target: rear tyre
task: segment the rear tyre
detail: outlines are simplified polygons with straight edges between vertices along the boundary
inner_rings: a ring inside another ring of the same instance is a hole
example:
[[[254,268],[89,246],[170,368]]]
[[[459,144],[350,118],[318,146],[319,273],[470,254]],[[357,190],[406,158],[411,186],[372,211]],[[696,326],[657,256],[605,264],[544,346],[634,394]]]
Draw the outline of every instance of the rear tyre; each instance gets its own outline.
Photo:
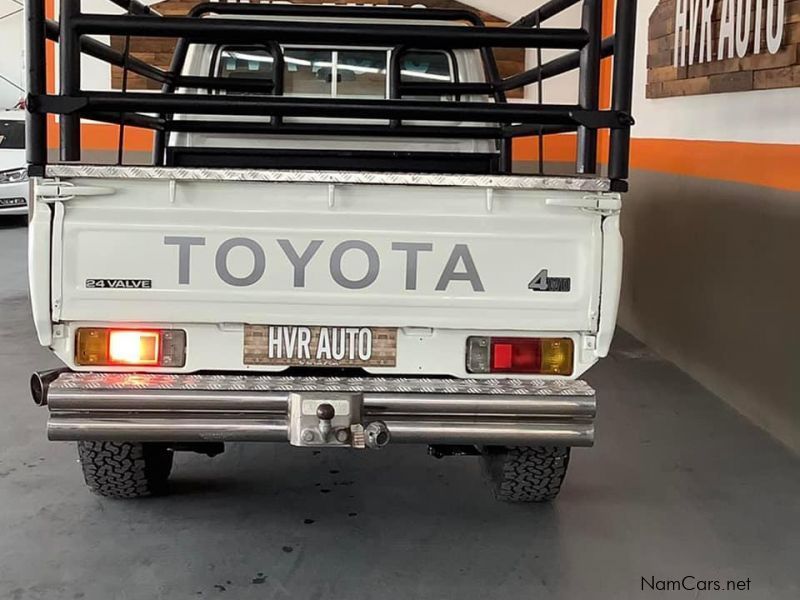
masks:
[[[130,499],[164,494],[167,490],[167,481],[171,471],[173,460],[173,452],[163,445],[125,442],[95,442],[83,441],[78,443],[78,453],[86,485],[95,493],[108,498]]]
[[[561,447],[540,446],[542,447],[491,447],[483,449],[481,460],[484,473],[492,489],[495,498],[502,501],[521,503],[540,503],[552,501],[558,496],[567,471],[570,455],[570,447]]]

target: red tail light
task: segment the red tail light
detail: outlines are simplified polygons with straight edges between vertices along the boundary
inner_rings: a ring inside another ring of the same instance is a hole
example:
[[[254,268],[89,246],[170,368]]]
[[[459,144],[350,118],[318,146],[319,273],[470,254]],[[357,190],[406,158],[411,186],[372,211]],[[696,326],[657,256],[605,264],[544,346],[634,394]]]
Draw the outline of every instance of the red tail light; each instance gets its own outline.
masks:
[[[491,338],[491,357],[492,363],[491,372],[496,373],[508,372],[513,373],[541,373],[541,363],[542,355],[541,340],[527,339],[517,339]]]

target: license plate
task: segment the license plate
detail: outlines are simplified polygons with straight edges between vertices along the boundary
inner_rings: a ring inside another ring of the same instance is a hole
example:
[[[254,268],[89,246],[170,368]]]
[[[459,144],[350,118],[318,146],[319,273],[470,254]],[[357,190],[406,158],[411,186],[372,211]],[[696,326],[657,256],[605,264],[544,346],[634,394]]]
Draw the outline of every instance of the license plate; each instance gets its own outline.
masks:
[[[286,366],[361,367],[396,367],[397,329],[393,328],[309,326],[246,325],[244,332],[244,365]]]

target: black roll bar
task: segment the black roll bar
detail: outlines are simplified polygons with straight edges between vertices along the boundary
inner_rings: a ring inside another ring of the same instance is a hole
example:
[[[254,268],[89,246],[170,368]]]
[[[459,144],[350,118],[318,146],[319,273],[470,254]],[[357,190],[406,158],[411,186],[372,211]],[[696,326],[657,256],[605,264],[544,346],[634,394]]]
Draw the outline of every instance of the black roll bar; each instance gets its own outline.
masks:
[[[498,121],[550,125],[580,125],[593,128],[619,128],[628,126],[628,115],[612,111],[587,111],[576,105],[562,105],[511,103],[500,105],[481,102],[439,102],[400,100],[340,99],[295,97],[221,96],[202,94],[184,94],[166,95],[136,92],[93,92],[67,97],[59,95],[44,95],[33,101],[32,108],[55,114],[73,116],[84,111],[94,111],[198,114],[299,117],[419,120],[423,121],[484,122]]]
[[[60,95],[66,97],[72,97],[78,95],[81,90],[81,56],[80,37],[74,30],[74,21],[80,13],[80,0],[60,0],[60,14],[61,32],[67,34],[61,35],[58,46],[59,50],[59,63],[65,67],[60,69]],[[60,121],[60,160],[65,161],[79,161],[81,156],[80,145],[80,114],[71,114],[62,117]]]
[[[613,111],[619,111],[630,115],[632,108],[632,102],[636,25],[637,17],[635,0],[618,0],[616,10],[616,38],[613,71],[612,98],[611,107]],[[629,177],[630,148],[631,132],[629,127],[612,130],[610,134],[610,151],[608,173],[609,179],[624,181]]]
[[[281,43],[297,43],[330,45],[346,43],[353,46],[385,45],[393,46],[403,44],[419,49],[439,49],[443,48],[476,49],[483,47],[508,48],[529,48],[580,49],[588,42],[588,34],[582,29],[555,28],[534,30],[523,28],[475,28],[471,29],[432,25],[421,28],[415,25],[369,25],[344,23],[257,21],[241,19],[222,19],[208,18],[201,21],[191,17],[173,17],[157,19],[135,15],[88,15],[72,12],[68,15],[75,35],[111,35],[185,38],[193,42],[216,43],[259,43],[266,39]],[[62,4],[73,6],[76,0],[62,0]]]
[[[46,49],[45,6],[43,0],[26,0],[25,9],[27,30],[26,57],[27,86],[29,98],[34,98],[46,94],[47,90],[46,73]],[[47,163],[47,114],[34,112],[29,110],[26,119],[26,149],[27,161],[31,167],[31,174],[35,176],[44,176],[44,167]]]
[[[82,14],[79,0],[60,0],[59,24],[45,19],[44,0],[26,0],[29,99],[28,156],[34,172],[42,172],[47,162],[47,114],[59,114],[61,161],[80,160],[80,122],[83,118],[156,130],[155,162],[162,165],[168,132],[215,132],[274,135],[308,135],[485,139],[496,139],[500,149],[499,172],[511,173],[511,141],[516,137],[577,131],[576,173],[597,174],[598,129],[611,130],[608,173],[615,189],[623,189],[628,175],[636,8],[634,0],[617,0],[615,35],[602,40],[603,18],[601,0],[551,0],[506,28],[487,27],[476,13],[466,10],[278,4],[206,3],[195,6],[186,17],[163,16],[138,0],[109,0],[126,11],[124,15]],[[311,44],[390,47],[417,51],[478,49],[483,59],[485,81],[405,82],[400,76],[402,62],[395,51],[387,74],[392,92],[387,100],[283,98],[282,44]],[[276,62],[274,81],[182,74],[190,43],[264,45],[266,39]],[[81,52],[161,84],[161,93],[99,92],[81,90]],[[576,69],[581,73],[578,105],[507,103],[506,93]],[[179,38],[169,70],[164,70],[88,36],[109,35]],[[493,48],[542,48],[574,50],[558,58],[504,79],[500,76]],[[60,61],[58,94],[46,94],[45,39],[57,41]],[[599,110],[599,76],[601,60],[614,56],[612,109]],[[583,8],[579,28],[543,28],[543,22],[580,2]],[[333,123],[318,125],[285,122],[283,117],[302,116],[350,119],[375,119],[371,124]],[[188,115],[264,116],[265,121],[221,121]],[[228,95],[175,93],[180,89],[221,90]],[[407,96],[425,97],[452,96],[454,101],[407,100]],[[493,102],[464,101],[464,95],[492,97]],[[386,20],[386,24],[357,22],[364,18]],[[293,19],[252,19],[256,16],[297,17]],[[408,126],[403,120],[437,123]]]
[[[602,0],[585,0],[582,9],[582,26],[589,34],[589,41],[579,53],[579,64],[581,76],[579,83],[579,104],[585,110],[596,111],[599,107],[600,64],[601,60],[602,8]],[[597,144],[598,134],[596,129],[580,126],[577,133],[577,150],[576,171],[580,174],[593,174],[597,172]]]
[[[400,18],[421,21],[463,21],[476,26],[485,26],[479,15],[469,10],[413,7],[368,6],[309,4],[311,5],[276,4],[221,2],[205,2],[194,6],[187,15],[191,17],[200,17],[210,14],[221,14],[251,16],[298,16],[311,17],[396,19]]]

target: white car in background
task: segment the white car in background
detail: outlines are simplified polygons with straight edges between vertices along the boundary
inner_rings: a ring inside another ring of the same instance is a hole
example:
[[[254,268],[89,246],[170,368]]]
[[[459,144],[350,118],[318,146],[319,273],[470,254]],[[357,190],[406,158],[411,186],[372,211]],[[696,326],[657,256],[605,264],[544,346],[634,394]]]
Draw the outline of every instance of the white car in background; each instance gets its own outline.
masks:
[[[0,216],[27,214],[28,194],[29,185],[28,180],[25,147],[25,111],[19,110],[0,112]]]

